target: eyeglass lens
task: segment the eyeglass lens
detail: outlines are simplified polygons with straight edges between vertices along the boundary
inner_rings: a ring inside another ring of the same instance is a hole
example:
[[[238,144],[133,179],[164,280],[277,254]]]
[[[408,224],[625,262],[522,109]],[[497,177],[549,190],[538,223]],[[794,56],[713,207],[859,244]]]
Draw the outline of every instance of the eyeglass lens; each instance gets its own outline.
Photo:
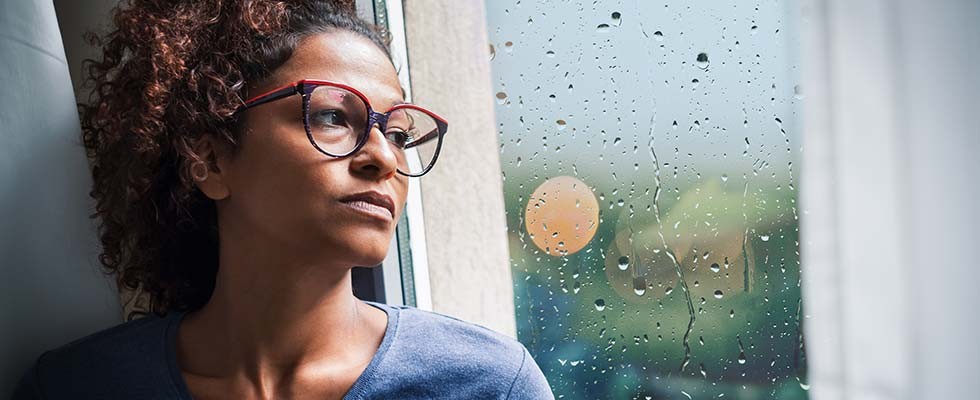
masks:
[[[367,106],[359,96],[345,89],[331,86],[318,86],[312,92],[309,99],[309,107],[305,115],[308,133],[314,145],[321,151],[334,156],[344,156],[350,154],[357,146],[359,140],[365,140],[368,133],[367,124],[369,115]],[[410,175],[420,174],[432,163],[439,144],[438,126],[435,118],[425,112],[410,108],[397,108],[390,112],[384,134],[396,156],[399,170]]]

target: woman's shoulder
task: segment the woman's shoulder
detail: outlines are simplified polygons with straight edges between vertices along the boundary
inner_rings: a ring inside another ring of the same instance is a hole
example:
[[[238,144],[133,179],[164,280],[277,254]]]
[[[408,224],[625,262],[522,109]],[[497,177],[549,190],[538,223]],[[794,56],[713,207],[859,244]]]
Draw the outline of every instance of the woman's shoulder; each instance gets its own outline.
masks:
[[[68,398],[79,395],[106,396],[131,395],[132,384],[144,385],[146,390],[139,393],[151,393],[151,382],[167,382],[170,374],[167,365],[167,330],[171,321],[180,314],[170,314],[163,317],[152,315],[122,323],[90,334],[45,352],[39,356],[35,363],[24,375],[17,392],[24,398]]]
[[[151,356],[163,356],[166,333],[170,320],[177,315],[173,314],[163,317],[151,315],[119,324],[90,334],[48,351],[39,358],[39,365],[49,370],[102,363],[111,363],[115,365],[125,365],[128,360],[138,357],[144,359]]]
[[[520,357],[524,347],[520,342],[509,336],[480,325],[438,312],[428,311],[408,306],[388,306],[397,308],[401,316],[399,334],[403,339],[412,339],[429,346],[437,344],[444,344],[459,348],[472,347],[484,350],[502,351]]]
[[[163,317],[152,314],[143,317],[118,324],[95,332],[79,338],[48,351],[53,356],[74,356],[82,354],[89,355],[94,351],[101,350],[107,347],[135,346],[145,346],[147,339],[154,340],[158,334],[163,334],[170,319],[178,314],[169,314]]]
[[[384,382],[385,390],[398,390],[402,393],[415,393],[417,398],[447,397],[504,398],[546,398],[551,395],[547,383],[540,369],[523,344],[513,338],[480,325],[436,312],[426,311],[413,307],[386,305],[399,315],[394,318],[396,325],[391,347],[384,356],[383,367],[378,368],[377,382]],[[531,397],[520,397],[529,393],[537,394]]]

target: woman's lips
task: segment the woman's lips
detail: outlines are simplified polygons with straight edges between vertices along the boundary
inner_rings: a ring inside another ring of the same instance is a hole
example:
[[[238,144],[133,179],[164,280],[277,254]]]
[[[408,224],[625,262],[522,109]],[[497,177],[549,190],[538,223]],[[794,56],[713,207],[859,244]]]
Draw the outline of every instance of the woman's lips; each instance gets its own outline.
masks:
[[[372,217],[389,222],[393,219],[393,216],[387,208],[359,200],[354,200],[356,201],[341,202],[360,214]]]

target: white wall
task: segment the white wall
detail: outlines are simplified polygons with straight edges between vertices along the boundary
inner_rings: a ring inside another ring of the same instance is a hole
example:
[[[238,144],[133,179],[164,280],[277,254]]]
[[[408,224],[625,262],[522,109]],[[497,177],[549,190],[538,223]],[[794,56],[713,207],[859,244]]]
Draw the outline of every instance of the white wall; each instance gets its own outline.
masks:
[[[804,7],[805,101],[806,118],[802,191],[803,219],[803,297],[808,316],[805,324],[812,399],[916,399],[975,398],[972,381],[980,375],[980,348],[973,339],[980,323],[974,304],[979,300],[980,271],[974,263],[980,217],[975,204],[980,192],[980,79],[974,70],[980,58],[980,3],[970,0],[929,2],[877,0],[809,0]]]
[[[0,0],[0,122],[0,275],[0,397],[8,396],[17,380],[41,352],[121,321],[121,311],[113,284],[101,274],[97,260],[98,244],[94,222],[87,217],[93,205],[88,193],[91,182],[81,140],[74,95],[53,5],[45,1]]]

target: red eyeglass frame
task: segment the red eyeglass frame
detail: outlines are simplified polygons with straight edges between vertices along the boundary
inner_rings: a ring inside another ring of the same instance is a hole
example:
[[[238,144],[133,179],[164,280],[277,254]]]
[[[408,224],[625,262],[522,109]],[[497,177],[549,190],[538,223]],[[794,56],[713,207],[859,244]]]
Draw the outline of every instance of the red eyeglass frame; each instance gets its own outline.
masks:
[[[237,115],[247,109],[297,94],[301,95],[303,102],[304,127],[311,143],[318,151],[332,157],[346,157],[359,151],[367,141],[371,131],[376,123],[383,133],[392,112],[403,109],[412,109],[426,114],[433,118],[436,124],[436,129],[405,145],[402,149],[408,149],[431,140],[436,134],[438,140],[436,150],[430,163],[419,174],[412,174],[404,171],[398,170],[402,175],[413,177],[421,176],[428,172],[434,165],[441,150],[443,138],[448,130],[448,122],[438,114],[417,105],[405,103],[396,105],[383,113],[375,112],[365,94],[346,84],[326,80],[304,79],[271,90],[248,99],[232,115]],[[365,105],[368,115],[368,120],[364,131],[359,134],[354,149],[344,154],[334,154],[326,151],[319,146],[314,139],[310,129],[308,115],[310,98],[312,91],[321,86],[327,86],[340,88],[355,94]]]

